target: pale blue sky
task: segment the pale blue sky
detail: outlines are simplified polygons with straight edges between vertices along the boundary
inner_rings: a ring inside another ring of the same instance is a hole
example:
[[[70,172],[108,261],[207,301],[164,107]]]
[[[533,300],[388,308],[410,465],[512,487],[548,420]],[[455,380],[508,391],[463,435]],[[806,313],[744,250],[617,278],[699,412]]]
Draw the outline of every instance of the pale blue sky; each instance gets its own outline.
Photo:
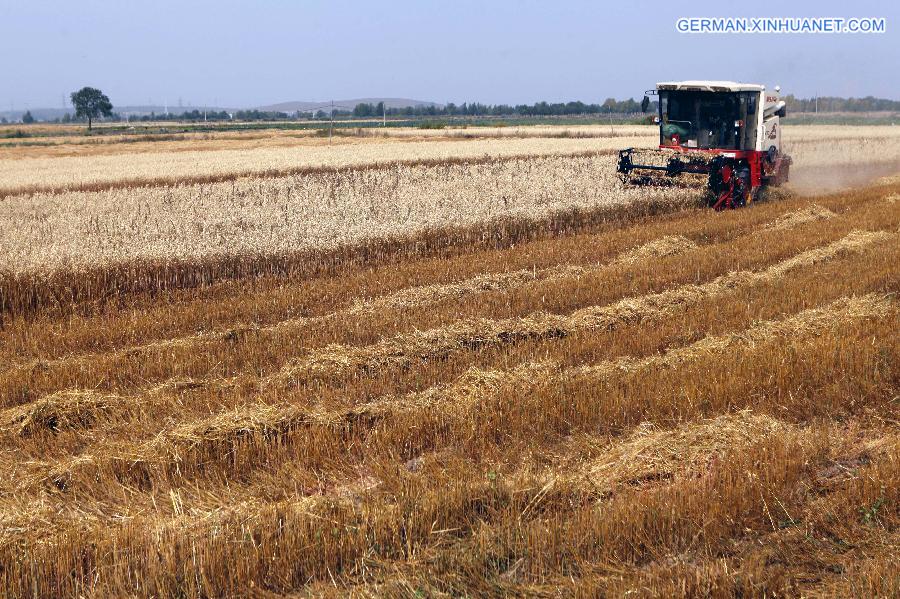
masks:
[[[782,85],[784,92],[799,95],[871,95],[899,99],[900,11],[895,2],[759,2],[691,2],[624,0],[615,3],[513,0],[379,1],[232,0],[194,1],[0,0],[0,108],[62,107],[63,95],[86,84],[104,89],[115,105],[177,103],[239,107],[295,100],[386,96],[438,101],[522,102],[571,100],[600,101],[609,96],[638,98],[659,79],[732,79]],[[887,17],[887,32],[879,35],[705,35],[677,34],[674,21],[680,16],[806,16]]]

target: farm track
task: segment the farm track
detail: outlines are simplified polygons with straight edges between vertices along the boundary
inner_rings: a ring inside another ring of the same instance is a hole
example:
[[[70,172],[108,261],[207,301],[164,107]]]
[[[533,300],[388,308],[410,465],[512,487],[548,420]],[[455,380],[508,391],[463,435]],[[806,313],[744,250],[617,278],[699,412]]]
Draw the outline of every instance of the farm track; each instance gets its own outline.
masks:
[[[11,319],[0,333],[3,355],[17,358],[0,376],[0,592],[10,595],[220,595],[252,592],[373,595],[446,594],[490,595],[645,591],[647,596],[889,593],[897,539],[900,437],[896,430],[900,313],[900,207],[884,199],[897,188],[877,187],[814,199],[788,199],[725,215],[698,211],[642,217],[636,225],[601,222],[520,240],[512,247],[476,246],[463,252],[378,266],[348,266],[315,279],[236,281],[196,290],[174,290],[73,314],[37,313]]]

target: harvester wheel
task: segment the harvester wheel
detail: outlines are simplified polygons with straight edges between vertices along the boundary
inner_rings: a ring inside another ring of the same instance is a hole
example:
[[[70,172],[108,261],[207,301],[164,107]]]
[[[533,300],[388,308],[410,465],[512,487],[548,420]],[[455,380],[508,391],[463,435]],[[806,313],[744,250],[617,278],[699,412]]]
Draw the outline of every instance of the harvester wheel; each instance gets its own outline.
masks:
[[[750,179],[749,169],[738,166],[737,168],[728,163],[719,162],[710,174],[709,186],[711,193],[708,205],[717,211],[742,207],[751,202],[755,199],[754,192]]]

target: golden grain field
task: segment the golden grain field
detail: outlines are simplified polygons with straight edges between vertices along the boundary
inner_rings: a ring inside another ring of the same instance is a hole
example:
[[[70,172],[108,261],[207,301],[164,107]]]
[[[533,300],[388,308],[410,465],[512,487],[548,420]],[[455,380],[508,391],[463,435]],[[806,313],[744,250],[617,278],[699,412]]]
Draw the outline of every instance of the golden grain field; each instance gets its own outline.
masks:
[[[0,187],[16,188],[0,204],[0,597],[147,597],[327,596],[892,597],[900,593],[900,432],[896,415],[900,386],[900,181],[874,176],[899,172],[900,140],[887,128],[796,128],[790,141],[798,174],[809,181],[743,209],[716,213],[698,205],[699,193],[681,189],[624,190],[613,175],[615,139],[563,137],[389,142],[403,150],[379,156],[383,140],[360,143],[353,163],[340,145],[318,154],[302,144],[282,157],[272,147],[254,155],[261,175],[217,155],[190,157],[207,182],[165,169],[163,153],[86,154],[84,179],[114,186],[66,190],[80,167],[45,156],[46,176],[4,164]],[[301,154],[314,169],[275,173]],[[822,176],[857,171],[838,185]],[[861,180],[864,160],[879,164]],[[107,160],[116,168],[97,178]]]
[[[456,160],[479,160],[523,156],[549,156],[591,152],[611,152],[616,148],[648,142],[646,136],[628,137],[567,138],[541,137],[528,139],[510,138],[416,140],[412,141],[371,139],[361,143],[309,144],[241,149],[219,149],[160,152],[151,151],[81,156],[39,157],[5,160],[0,165],[0,195],[7,196],[22,192],[102,189],[130,186],[209,182],[233,179],[236,175],[265,176],[299,174],[324,168],[329,169]]]
[[[450,225],[469,226],[498,217],[543,216],[562,210],[627,204],[646,197],[678,202],[697,195],[680,190],[624,190],[615,174],[615,157],[593,155],[512,159],[328,171],[285,177],[253,177],[211,184],[127,188],[97,192],[41,193],[3,199],[0,227],[9,232],[0,253],[0,263],[18,271],[52,270],[61,265],[72,268],[139,259],[200,259],[217,256],[280,255],[299,250],[326,249],[389,236],[400,236]]]
[[[9,150],[0,164],[0,197],[35,191],[88,190],[155,185],[170,185],[230,180],[237,176],[270,176],[298,174],[318,170],[410,163],[499,159],[520,156],[554,156],[578,153],[611,153],[626,146],[649,147],[658,144],[657,128],[646,126],[617,125],[612,127],[596,125],[579,127],[546,126],[492,129],[488,128],[448,130],[395,129],[362,138],[340,137],[330,144],[327,139],[273,135],[259,140],[251,134],[214,136],[207,145],[194,140],[140,144],[124,143],[96,143],[78,147],[78,153],[49,153],[43,147]],[[900,133],[892,126],[863,126],[858,132],[846,131],[855,127],[807,126],[785,129],[786,149],[801,158],[806,168],[844,166],[848,164],[871,165],[888,164],[895,168],[900,160]]]

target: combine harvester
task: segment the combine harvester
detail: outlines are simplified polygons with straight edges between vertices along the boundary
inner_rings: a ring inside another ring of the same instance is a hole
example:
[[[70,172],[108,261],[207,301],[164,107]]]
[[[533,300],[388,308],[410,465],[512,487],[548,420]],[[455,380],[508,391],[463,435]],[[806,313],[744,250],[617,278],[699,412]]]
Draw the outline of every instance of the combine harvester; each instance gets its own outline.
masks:
[[[654,120],[660,125],[660,144],[658,149],[629,148],[620,151],[617,171],[627,185],[674,185],[685,186],[702,185],[704,177],[710,194],[707,204],[717,210],[743,206],[756,199],[762,187],[768,185],[778,186],[788,181],[791,158],[781,152],[780,118],[785,116],[785,102],[779,99],[780,88],[776,86],[773,94],[767,94],[764,85],[719,81],[660,82],[646,94],[658,96],[659,114]],[[641,108],[646,112],[651,99],[645,94]]]

